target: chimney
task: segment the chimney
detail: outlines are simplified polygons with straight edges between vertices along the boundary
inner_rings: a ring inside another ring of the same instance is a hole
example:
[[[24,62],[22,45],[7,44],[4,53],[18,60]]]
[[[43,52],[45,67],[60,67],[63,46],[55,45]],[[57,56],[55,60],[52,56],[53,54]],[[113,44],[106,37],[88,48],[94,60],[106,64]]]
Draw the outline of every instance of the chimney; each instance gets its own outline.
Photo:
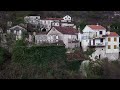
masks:
[[[107,31],[107,35],[110,35],[110,31]]]
[[[34,37],[36,34],[36,32],[33,32]]]
[[[98,22],[97,25],[98,26],[99,26]]]

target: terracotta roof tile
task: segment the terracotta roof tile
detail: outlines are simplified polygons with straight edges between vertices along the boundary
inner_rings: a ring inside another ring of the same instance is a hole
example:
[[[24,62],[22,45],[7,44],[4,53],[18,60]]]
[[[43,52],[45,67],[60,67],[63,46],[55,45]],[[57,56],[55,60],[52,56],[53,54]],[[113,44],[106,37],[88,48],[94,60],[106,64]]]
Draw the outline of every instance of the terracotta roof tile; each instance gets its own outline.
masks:
[[[114,36],[120,36],[115,32],[109,32],[111,33],[107,36],[111,37]]]
[[[54,28],[55,28],[60,32],[64,34],[76,35],[75,34],[79,32],[75,29],[71,27],[66,27],[54,26]]]
[[[103,26],[99,25],[86,25],[89,27],[94,30],[105,29]]]

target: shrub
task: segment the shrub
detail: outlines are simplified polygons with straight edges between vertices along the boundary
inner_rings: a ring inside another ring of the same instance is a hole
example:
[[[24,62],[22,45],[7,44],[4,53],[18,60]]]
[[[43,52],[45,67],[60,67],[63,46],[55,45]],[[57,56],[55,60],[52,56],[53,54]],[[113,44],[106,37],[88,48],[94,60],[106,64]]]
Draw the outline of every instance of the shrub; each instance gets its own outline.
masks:
[[[30,63],[34,64],[32,63],[36,64],[40,64],[43,63],[41,64],[45,63],[43,64],[47,63],[46,64],[54,62],[61,63],[63,59],[64,61],[66,58],[65,53],[66,51],[64,47],[62,46],[36,46],[28,47],[22,46],[24,47],[15,47],[13,51],[13,55],[12,58],[14,62],[19,62],[17,63],[25,64],[25,65]]]
[[[3,64],[3,62],[6,62],[4,61],[10,58],[10,55],[7,50],[1,47],[0,48],[0,64]]]
[[[66,65],[66,66],[68,70],[77,71],[79,70],[81,62],[79,61],[74,61],[68,62],[67,60]]]
[[[88,56],[92,54],[94,51],[95,53],[95,49],[93,48],[88,48],[90,49],[86,49],[88,50],[83,53],[87,55],[88,55]]]

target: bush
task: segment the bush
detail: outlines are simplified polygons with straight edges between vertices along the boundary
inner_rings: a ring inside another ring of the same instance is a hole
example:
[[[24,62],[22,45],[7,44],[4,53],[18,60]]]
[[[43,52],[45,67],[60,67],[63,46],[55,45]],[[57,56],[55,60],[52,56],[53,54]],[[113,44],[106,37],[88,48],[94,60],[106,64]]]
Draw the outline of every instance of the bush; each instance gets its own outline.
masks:
[[[12,59],[15,63],[16,62],[26,65],[27,64],[33,63],[31,64],[42,64],[40,63],[44,64],[42,63],[46,64],[54,62],[61,63],[63,59],[63,62],[66,58],[65,54],[66,50],[63,46],[36,46],[28,47],[22,46],[24,47],[15,47],[13,51],[13,54]]]
[[[77,71],[79,70],[81,62],[79,61],[74,61],[68,62],[67,60],[66,65],[66,66],[68,70]]]
[[[88,78],[92,79],[90,78],[94,79],[98,79],[102,78],[103,74],[103,69],[101,64],[100,61],[91,62],[93,61],[91,61],[88,67],[89,67],[89,68],[87,72],[87,78]]]
[[[0,48],[0,64],[3,64],[3,62],[6,62],[4,61],[10,58],[10,55],[7,50],[1,47]]]
[[[94,51],[95,53],[95,49],[93,48],[88,48],[90,49],[86,49],[88,50],[83,53],[87,55],[88,55],[88,56],[92,54]]]

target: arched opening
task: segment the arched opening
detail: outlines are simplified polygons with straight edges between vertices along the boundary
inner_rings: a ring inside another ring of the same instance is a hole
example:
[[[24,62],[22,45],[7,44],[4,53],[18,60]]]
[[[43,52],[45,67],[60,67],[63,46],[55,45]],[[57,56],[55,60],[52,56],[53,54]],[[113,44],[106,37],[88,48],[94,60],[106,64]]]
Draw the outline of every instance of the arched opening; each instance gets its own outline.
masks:
[[[99,55],[99,60],[101,57],[101,55]]]
[[[46,32],[46,29],[44,28],[43,27],[42,32]]]

